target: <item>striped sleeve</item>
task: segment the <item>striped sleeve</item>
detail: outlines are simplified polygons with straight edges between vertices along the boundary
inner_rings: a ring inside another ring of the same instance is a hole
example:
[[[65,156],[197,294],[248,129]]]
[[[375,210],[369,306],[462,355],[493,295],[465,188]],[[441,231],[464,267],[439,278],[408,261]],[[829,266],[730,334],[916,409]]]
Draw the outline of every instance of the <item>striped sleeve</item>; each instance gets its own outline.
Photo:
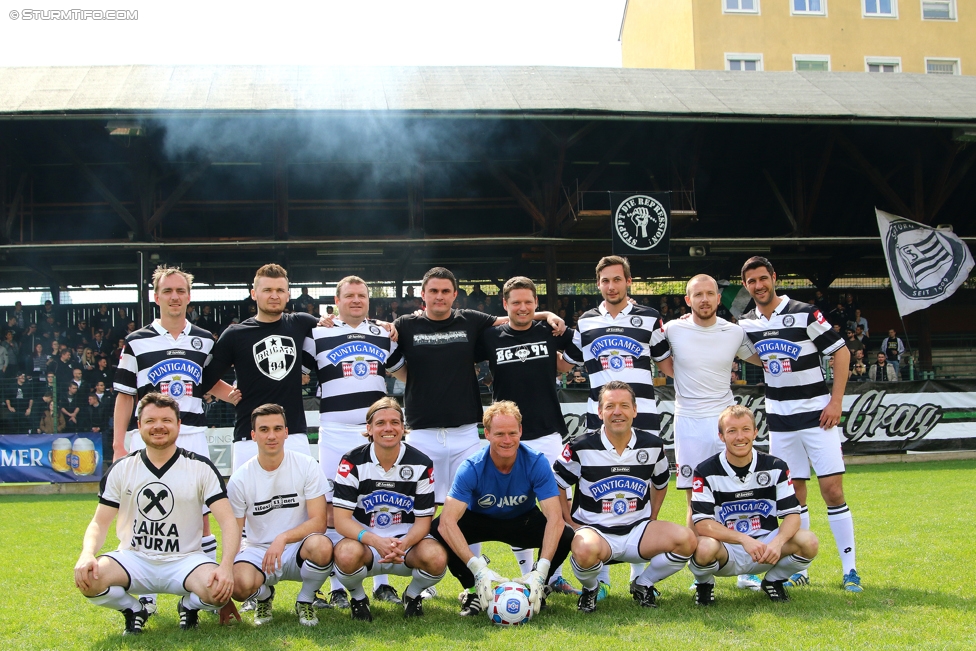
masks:
[[[670,345],[667,339],[662,320],[658,318],[651,333],[649,349],[651,358],[656,362],[662,361],[671,356],[671,350]]]
[[[777,517],[781,519],[788,515],[793,513],[800,514],[801,508],[795,493],[789,470],[785,462],[777,459],[774,467],[779,470],[779,476],[776,488],[777,510]]]
[[[709,519],[715,520],[715,506],[714,497],[710,486],[706,478],[696,470],[693,477],[692,490],[692,520],[696,523],[702,520]]]
[[[578,456],[567,442],[559,459],[557,459],[553,465],[553,469],[557,485],[565,490],[578,483],[581,475],[581,464]]]
[[[806,331],[809,338],[814,344],[820,353],[824,355],[829,355],[834,353],[845,343],[842,337],[834,331],[821,312],[817,309],[813,309],[809,316]]]
[[[659,458],[653,469],[653,474],[651,480],[653,486],[658,490],[662,490],[666,488],[670,479],[670,463],[664,452],[663,446],[659,450]]]
[[[577,328],[572,331],[572,341],[566,345],[562,352],[564,360],[568,363],[575,365],[579,365],[583,362],[584,358],[582,351],[582,336]]]
[[[116,392],[134,396],[138,393],[137,389],[138,379],[137,381],[138,367],[136,358],[129,341],[126,341],[120,359],[119,365],[115,375],[113,387]]]
[[[416,495],[414,509],[414,513],[415,517],[432,517],[436,510],[436,505],[434,487],[434,474],[432,462],[425,467],[422,478],[416,482]]]
[[[347,455],[344,455],[338,465],[334,483],[333,506],[347,510],[354,511],[358,503],[359,493],[359,484],[358,471]]]

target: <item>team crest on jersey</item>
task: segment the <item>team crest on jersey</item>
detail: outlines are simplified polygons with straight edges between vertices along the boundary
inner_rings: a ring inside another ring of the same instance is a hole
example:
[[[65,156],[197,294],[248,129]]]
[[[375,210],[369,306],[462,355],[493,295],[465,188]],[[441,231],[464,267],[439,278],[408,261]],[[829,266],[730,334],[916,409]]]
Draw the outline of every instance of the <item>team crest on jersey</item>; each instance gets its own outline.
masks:
[[[297,351],[294,341],[290,336],[272,335],[261,340],[253,345],[252,350],[255,363],[261,373],[276,381],[284,379],[294,366],[297,358]]]
[[[750,517],[727,521],[726,524],[727,528],[737,531],[739,533],[750,534],[750,533],[761,529],[761,518],[758,516],[752,516]]]
[[[160,392],[164,395],[168,395],[177,401],[184,396],[188,396],[192,397],[193,393],[192,388],[192,383],[182,381],[180,377],[176,376],[172,381],[164,382],[160,383],[159,388]]]
[[[380,328],[374,325],[370,325],[369,328],[370,333],[374,335],[380,335],[381,331]]]
[[[788,314],[783,317],[783,323],[784,327],[792,327],[795,322],[795,316]]]
[[[649,453],[645,450],[642,449],[637,452],[636,459],[639,464],[645,464],[649,459]]]
[[[413,467],[405,466],[400,469],[399,473],[401,480],[408,481],[412,479],[414,474]]]
[[[354,361],[346,362],[342,362],[341,366],[343,373],[343,377],[353,377],[357,379],[362,380],[378,374],[379,362],[375,360],[366,360],[361,357],[357,357]]]
[[[201,350],[203,346],[202,340],[198,337],[192,337],[191,340],[191,346],[196,350]]]
[[[611,499],[601,500],[602,513],[612,513],[615,515],[623,515],[637,510],[638,499],[627,497],[622,493],[616,495]]]
[[[633,360],[634,358],[628,355],[622,355],[615,350],[609,355],[599,357],[600,362],[603,370],[608,370],[614,372],[619,372],[628,369],[632,369],[634,366]]]
[[[137,504],[140,514],[148,520],[157,521],[164,519],[172,512],[175,502],[174,494],[164,483],[154,482],[145,486],[139,493],[137,497]]]
[[[762,471],[757,473],[756,482],[761,486],[766,486],[770,483],[771,479],[770,475],[767,471]]]
[[[370,528],[375,528],[382,529],[402,523],[402,514],[399,512],[390,512],[388,508],[383,508],[371,515],[370,524]]]
[[[685,478],[691,477],[693,473],[693,468],[689,465],[686,464],[681,466],[680,471],[681,476]]]
[[[630,324],[634,327],[641,327],[643,323],[642,317],[638,316],[632,316],[630,319]]]

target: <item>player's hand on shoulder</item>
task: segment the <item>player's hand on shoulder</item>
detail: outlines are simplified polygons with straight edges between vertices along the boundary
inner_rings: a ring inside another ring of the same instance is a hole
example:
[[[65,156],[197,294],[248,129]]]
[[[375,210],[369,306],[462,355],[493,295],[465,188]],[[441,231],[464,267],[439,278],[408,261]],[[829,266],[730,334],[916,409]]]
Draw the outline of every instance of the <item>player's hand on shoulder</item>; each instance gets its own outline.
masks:
[[[558,336],[562,335],[566,329],[566,324],[564,320],[557,315],[551,313],[547,318],[547,323],[552,327],[553,335]]]
[[[333,314],[325,314],[327,315],[321,316],[317,324],[319,327],[323,327],[330,328],[334,327],[334,323],[335,315]]]
[[[396,342],[398,341],[398,332],[392,323],[379,320],[377,320],[376,325],[386,330],[389,334],[391,341]]]

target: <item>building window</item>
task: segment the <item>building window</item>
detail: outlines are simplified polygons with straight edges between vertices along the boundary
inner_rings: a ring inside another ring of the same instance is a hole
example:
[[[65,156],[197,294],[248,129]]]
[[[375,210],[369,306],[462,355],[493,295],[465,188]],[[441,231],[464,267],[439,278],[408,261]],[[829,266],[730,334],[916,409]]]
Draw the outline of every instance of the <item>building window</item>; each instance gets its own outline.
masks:
[[[759,14],[759,0],[723,0],[723,11],[727,13],[748,13]]]
[[[796,15],[826,15],[826,0],[791,0],[792,8],[792,13]]]
[[[725,55],[726,61],[726,70],[735,71],[762,71],[762,54],[748,54],[730,53]]]
[[[901,71],[901,62],[900,58],[886,57],[865,57],[866,72],[897,73]]]
[[[956,75],[960,74],[960,64],[959,59],[941,59],[925,58],[926,74],[933,74]]]
[[[897,0],[863,0],[863,15],[871,17],[897,17]]]
[[[830,59],[828,55],[794,55],[794,71],[813,71],[826,72],[830,70]]]
[[[922,16],[924,20],[956,20],[955,5],[955,0],[923,0],[921,4],[922,10]]]

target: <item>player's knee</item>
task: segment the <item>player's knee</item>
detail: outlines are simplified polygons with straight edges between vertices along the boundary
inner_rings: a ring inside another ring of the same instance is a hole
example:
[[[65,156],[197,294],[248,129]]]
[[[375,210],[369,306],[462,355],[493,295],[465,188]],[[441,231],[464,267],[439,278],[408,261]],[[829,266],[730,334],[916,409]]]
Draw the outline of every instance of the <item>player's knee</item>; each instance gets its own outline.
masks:
[[[428,573],[434,575],[442,574],[445,571],[447,563],[447,553],[443,546],[433,540],[428,539],[422,541],[416,547],[418,554],[418,564],[419,568]]]
[[[703,566],[711,564],[716,560],[720,546],[720,543],[715,539],[707,537],[698,537],[697,541],[697,545],[693,555],[696,563]]]
[[[822,486],[821,487],[821,494],[827,506],[837,506],[845,503],[843,485],[839,482],[833,483]]]
[[[333,551],[333,556],[336,567],[344,573],[349,574],[354,572],[363,566],[362,560],[362,551],[364,546],[360,543],[348,539],[344,539],[337,544]]]
[[[683,556],[691,556],[695,551],[698,545],[698,538],[694,532],[689,528],[685,527],[680,527],[680,532],[675,550],[675,552]]]
[[[599,560],[599,546],[592,541],[588,540],[582,536],[576,535],[573,540],[571,546],[571,550],[573,557],[576,561],[577,565],[584,568],[594,566]]]
[[[809,530],[801,530],[796,533],[793,539],[798,548],[797,552],[799,555],[812,560],[818,554],[819,548],[819,541],[815,534]]]
[[[243,601],[255,593],[263,582],[263,575],[243,563],[236,563],[234,569],[234,581],[233,598],[239,601]]]
[[[333,546],[330,540],[324,535],[314,535],[307,538],[302,546],[302,557],[309,560],[319,566],[325,566],[332,562],[333,558]]]

